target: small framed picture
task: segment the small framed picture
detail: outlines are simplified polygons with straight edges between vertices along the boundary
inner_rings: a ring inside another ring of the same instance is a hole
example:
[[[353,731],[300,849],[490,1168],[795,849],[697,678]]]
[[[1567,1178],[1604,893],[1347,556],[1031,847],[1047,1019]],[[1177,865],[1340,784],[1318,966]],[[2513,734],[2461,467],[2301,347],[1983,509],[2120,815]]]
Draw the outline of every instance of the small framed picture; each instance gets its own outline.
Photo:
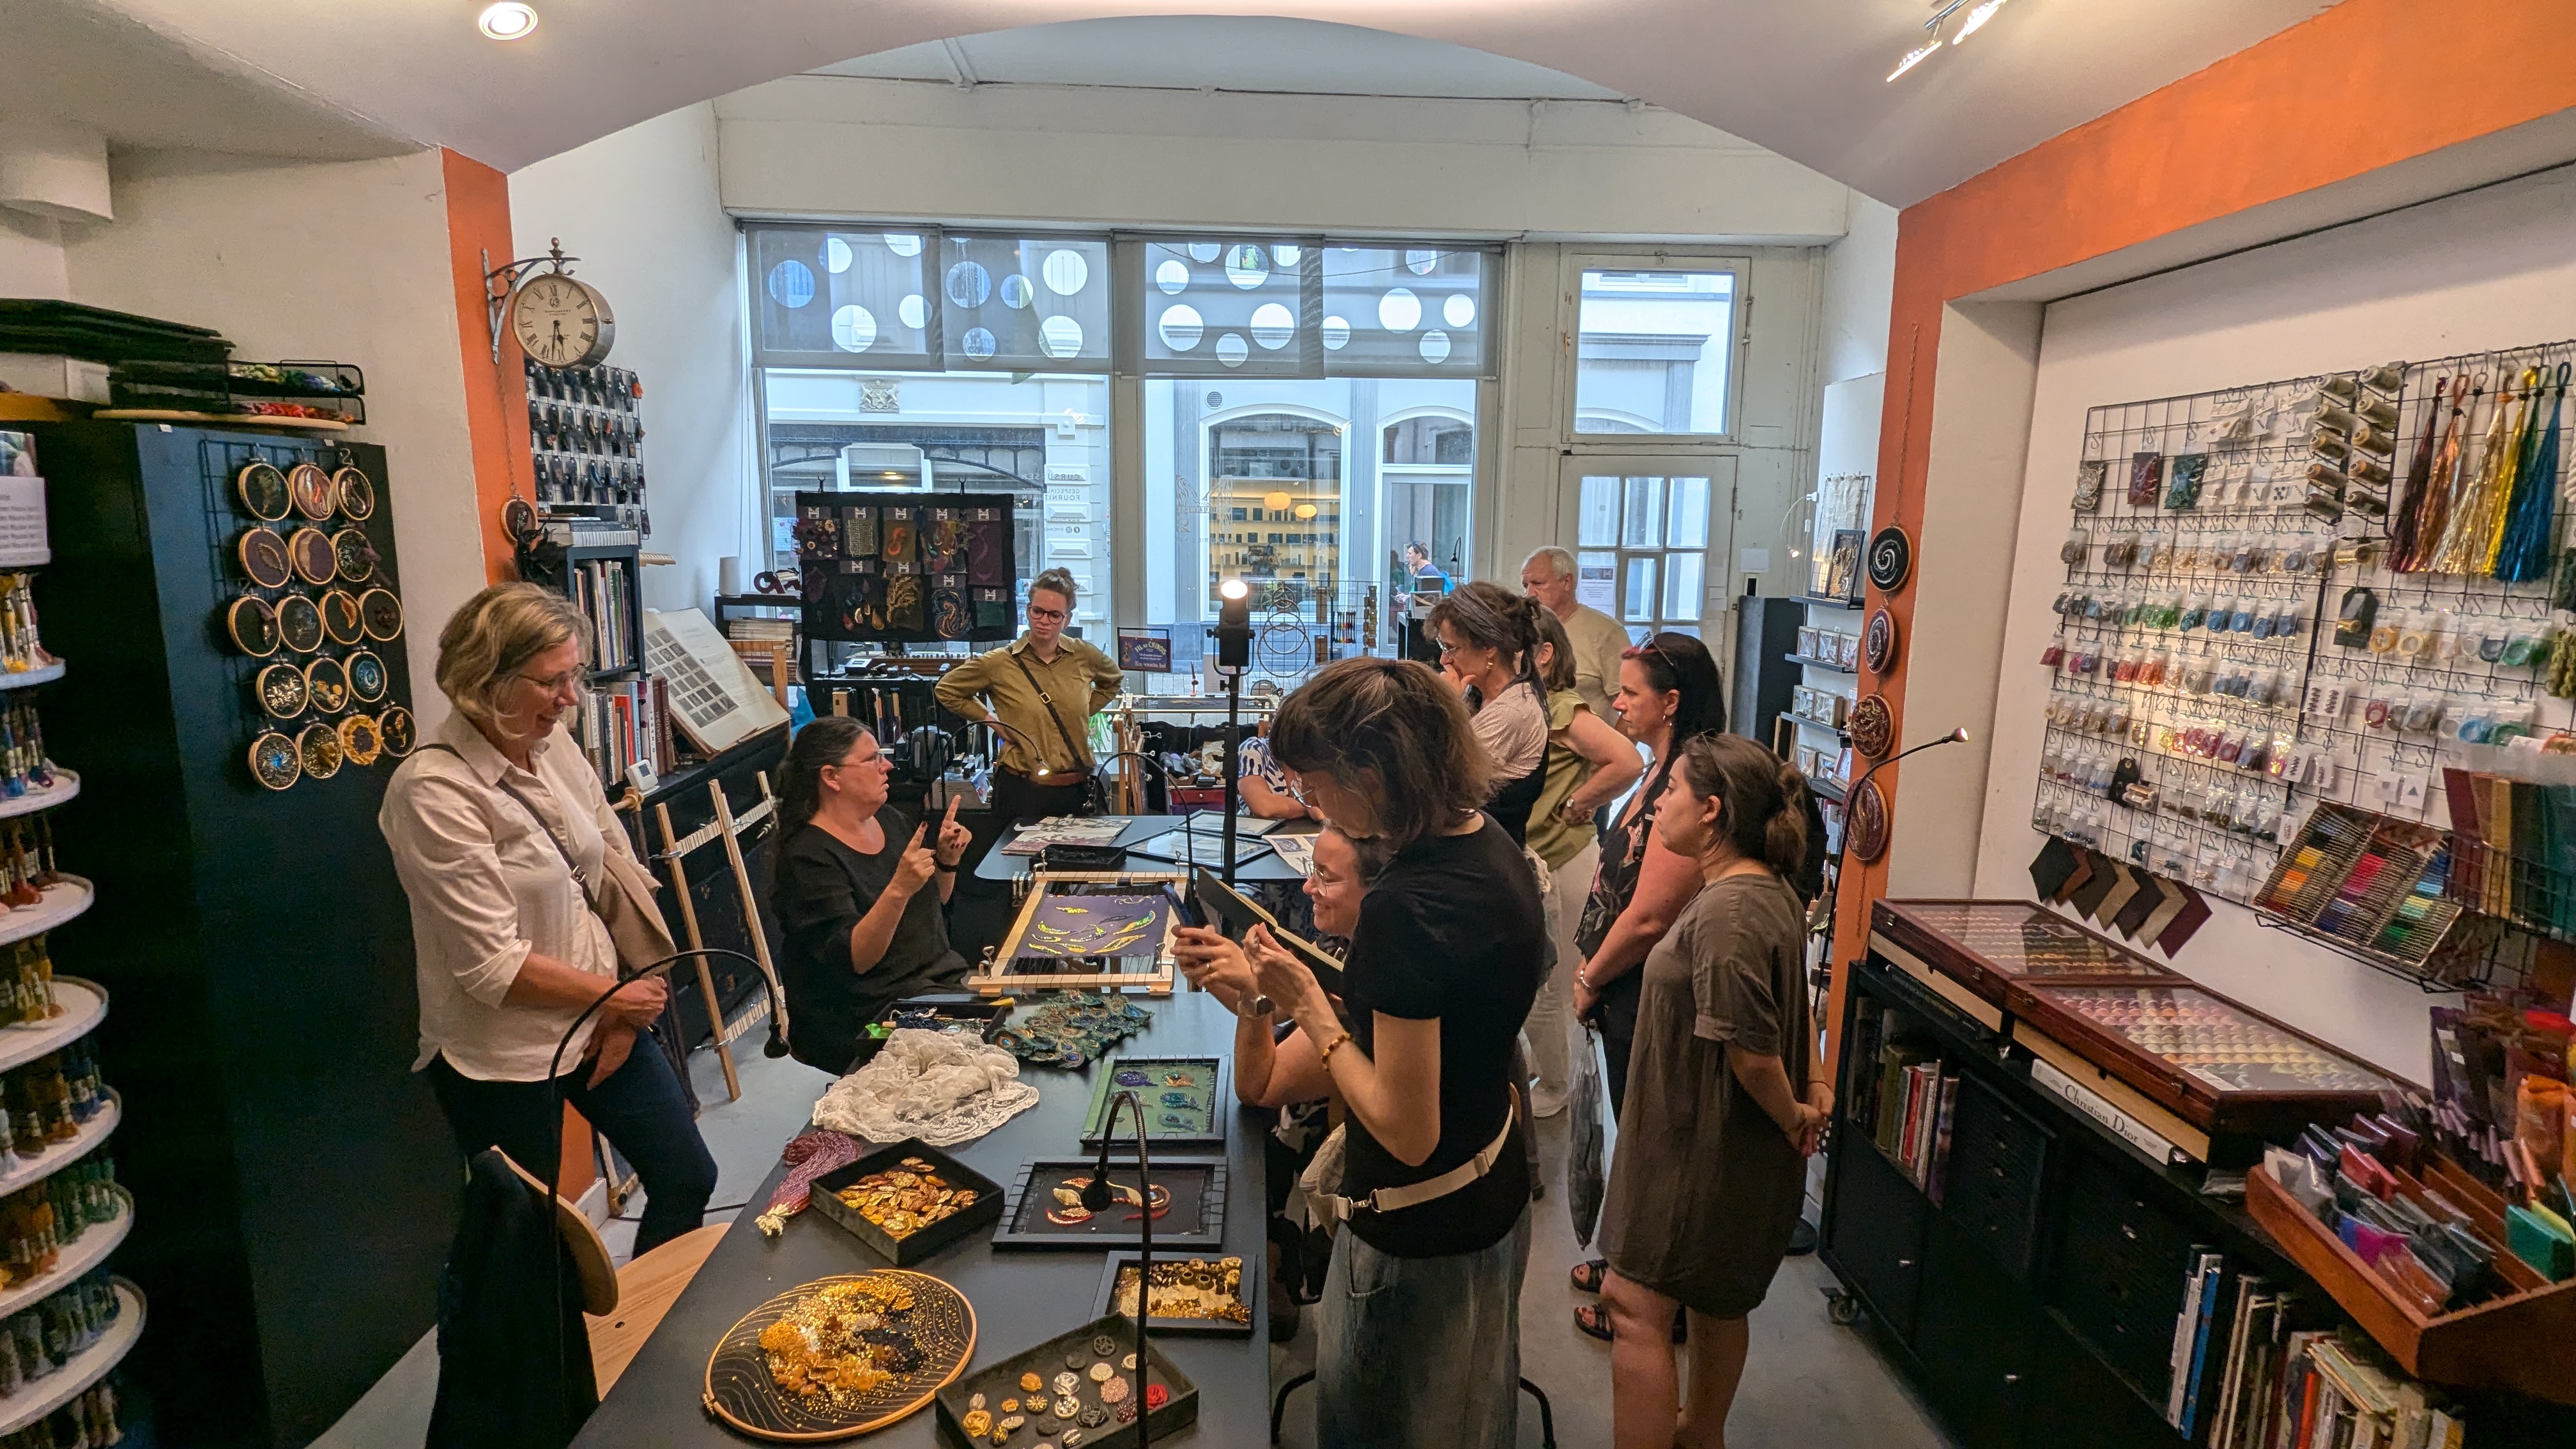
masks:
[[[1116,632],[1116,653],[1120,669],[1146,673],[1170,673],[1173,666],[1172,630],[1168,625],[1138,628],[1119,628]]]
[[[1864,530],[1837,530],[1826,563],[1824,586],[1819,596],[1858,605],[1862,601],[1866,578],[1862,565],[1867,536]]]

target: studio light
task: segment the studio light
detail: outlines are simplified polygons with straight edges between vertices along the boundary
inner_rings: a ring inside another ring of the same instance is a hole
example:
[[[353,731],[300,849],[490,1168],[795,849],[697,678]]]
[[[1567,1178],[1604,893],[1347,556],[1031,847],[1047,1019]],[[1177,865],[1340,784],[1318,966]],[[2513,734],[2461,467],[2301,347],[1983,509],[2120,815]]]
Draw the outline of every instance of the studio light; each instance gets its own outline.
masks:
[[[1941,48],[1943,43],[1937,36],[1928,43],[1908,53],[1885,79],[1891,83],[1906,74]]]
[[[483,10],[478,18],[478,27],[485,36],[494,40],[507,41],[522,39],[533,33],[540,21],[532,6],[516,0],[500,0]]]

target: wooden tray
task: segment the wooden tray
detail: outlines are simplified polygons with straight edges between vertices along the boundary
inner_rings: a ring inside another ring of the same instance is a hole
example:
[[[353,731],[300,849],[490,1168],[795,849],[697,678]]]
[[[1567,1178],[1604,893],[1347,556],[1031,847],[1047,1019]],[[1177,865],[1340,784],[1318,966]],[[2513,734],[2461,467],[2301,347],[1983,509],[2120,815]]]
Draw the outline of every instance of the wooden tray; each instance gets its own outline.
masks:
[[[707,1412],[738,1431],[762,1439],[787,1442],[816,1442],[846,1438],[893,1424],[922,1408],[972,1360],[976,1334],[975,1311],[963,1295],[941,1280],[917,1273],[890,1269],[874,1274],[835,1275],[815,1280],[768,1299],[737,1322],[717,1343],[708,1361],[702,1403]],[[799,1299],[826,1286],[871,1276],[892,1276],[906,1280],[915,1292],[915,1306],[907,1315],[936,1350],[916,1370],[900,1375],[846,1410],[813,1409],[776,1387],[758,1340],[761,1333]]]
[[[1072,1178],[1089,1178],[1095,1167],[1091,1158],[1039,1159],[1023,1165],[1005,1196],[1001,1219],[992,1240],[995,1247],[1064,1248],[1094,1251],[1122,1249],[1135,1246],[1141,1225],[1118,1206],[1083,1224],[1055,1224],[1046,1218],[1054,1189]],[[1173,1208],[1154,1223],[1154,1247],[1158,1255],[1167,1247],[1177,1251],[1216,1252],[1222,1250],[1229,1166],[1221,1156],[1165,1157],[1157,1156],[1152,1162],[1151,1177],[1174,1192]],[[1134,1161],[1112,1161],[1109,1171],[1111,1183],[1134,1187],[1138,1176]],[[1182,1198],[1183,1181],[1197,1196],[1194,1204]]]
[[[2576,1342],[2576,1280],[2550,1284],[2499,1246],[2496,1272],[2512,1291],[2487,1301],[2429,1318],[2392,1293],[2373,1269],[2284,1190],[2259,1164],[2247,1174],[2247,1208],[2294,1262],[2320,1284],[2407,1372],[2432,1383],[2454,1387],[2504,1389],[2563,1404],[2576,1404],[2576,1373],[2570,1372],[2568,1343]],[[2476,1180],[2436,1157],[2426,1171],[2443,1196],[2467,1211],[2490,1239],[2502,1243],[2502,1201]],[[2420,1185],[2416,1177],[2391,1167],[2403,1185]]]
[[[1076,1371],[1079,1388],[1075,1396],[1085,1408],[1100,1407],[1099,1388],[1084,1371],[1069,1367],[1076,1356],[1092,1360],[1099,1339],[1106,1337],[1113,1347],[1107,1357],[1116,1376],[1135,1386],[1139,1374],[1123,1367],[1125,1357],[1138,1348],[1134,1321],[1104,1317],[977,1371],[970,1379],[946,1386],[936,1394],[938,1420],[946,1443],[979,1444],[965,1434],[962,1423],[974,1395],[981,1394],[997,1423],[1003,1416],[999,1406],[1005,1399],[1022,1398],[1021,1375],[1034,1372],[1050,1386],[1056,1374]],[[1160,1385],[1170,1394],[1166,1402],[1147,1416],[1157,1445],[1197,1422],[1200,1398],[1194,1384],[1156,1348],[1148,1337],[1141,1366],[1145,1385]],[[1083,1449],[1119,1449],[1139,1441],[1138,1424],[1112,1420],[1083,1432]],[[1030,1422],[1011,1432],[1007,1442],[1014,1447],[1057,1441],[1067,1424],[1029,1414]],[[1131,1388],[1130,1401],[1141,1401],[1141,1392]]]
[[[894,1265],[904,1268],[927,1259],[951,1244],[990,1227],[1002,1217],[1004,1195],[1000,1186],[917,1139],[908,1139],[813,1180],[809,1203],[816,1213],[852,1234]],[[977,1192],[974,1205],[899,1239],[838,1200],[834,1193],[866,1176],[900,1166],[907,1158],[925,1161],[950,1186]]]
[[[1142,988],[1154,996],[1171,994],[1177,967],[1171,941],[1173,931],[1186,921],[1180,888],[1190,880],[1187,871],[1090,873],[1033,872],[1027,897],[1009,933],[985,964],[962,984],[968,989],[988,996],[1054,989],[1106,990],[1120,988]],[[1054,901],[1091,894],[1149,895],[1159,891],[1169,899],[1160,938],[1151,939],[1152,951],[1111,957],[1061,957],[1061,969],[1012,969],[1023,957],[1023,945],[1038,931],[1041,913]],[[1142,971],[1104,970],[1088,963],[1103,961],[1147,960],[1151,963]]]

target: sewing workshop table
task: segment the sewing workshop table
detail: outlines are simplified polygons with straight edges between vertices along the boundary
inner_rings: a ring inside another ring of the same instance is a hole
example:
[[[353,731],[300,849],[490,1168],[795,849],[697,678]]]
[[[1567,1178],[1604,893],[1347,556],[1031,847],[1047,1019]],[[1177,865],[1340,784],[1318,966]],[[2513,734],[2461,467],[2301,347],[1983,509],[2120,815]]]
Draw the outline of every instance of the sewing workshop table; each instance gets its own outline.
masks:
[[[1031,874],[1033,857],[1006,855],[1003,848],[1019,833],[1016,826],[989,849],[973,873],[981,880],[1001,882],[1024,878]],[[1184,817],[1169,814],[1111,817],[1129,822],[1115,843],[1131,850],[1147,841],[1181,827]],[[1286,882],[1304,879],[1273,851],[1266,850],[1238,864],[1236,882]],[[1272,834],[1312,834],[1319,828],[1311,822],[1291,821],[1274,828]],[[1128,868],[1145,870],[1177,868],[1157,859],[1131,855]],[[1266,837],[1239,837],[1238,852],[1244,849],[1247,841],[1255,842]]]
[[[740,1317],[769,1298],[819,1277],[891,1267],[846,1231],[810,1210],[788,1219],[781,1238],[764,1238],[753,1222],[783,1174],[773,1169],[573,1443],[576,1449],[723,1449],[760,1442],[721,1426],[702,1407],[706,1365],[715,1344]],[[979,1325],[971,1368],[1000,1361],[1093,1319],[1106,1251],[994,1250],[988,1233],[978,1233],[911,1267],[949,1283],[971,1302]],[[1249,1337],[1156,1333],[1154,1343],[1199,1389],[1197,1424],[1157,1444],[1266,1447],[1270,1388],[1266,1315],[1257,1299]],[[1099,1061],[1079,1072],[1025,1067],[1022,1079],[1041,1089],[1041,1102],[980,1139],[945,1150],[1006,1189],[1023,1163],[1037,1157],[1089,1157],[1078,1140]],[[1230,1119],[1225,1253],[1244,1259],[1247,1288],[1265,1274],[1264,1114],[1238,1108]],[[1235,1019],[1213,997],[1185,986],[1171,998],[1134,997],[1155,1015],[1150,1027],[1112,1050],[1112,1055],[1231,1055]],[[852,1442],[873,1449],[947,1444],[928,1405],[901,1422]],[[1198,1249],[1177,1256],[1217,1256]]]

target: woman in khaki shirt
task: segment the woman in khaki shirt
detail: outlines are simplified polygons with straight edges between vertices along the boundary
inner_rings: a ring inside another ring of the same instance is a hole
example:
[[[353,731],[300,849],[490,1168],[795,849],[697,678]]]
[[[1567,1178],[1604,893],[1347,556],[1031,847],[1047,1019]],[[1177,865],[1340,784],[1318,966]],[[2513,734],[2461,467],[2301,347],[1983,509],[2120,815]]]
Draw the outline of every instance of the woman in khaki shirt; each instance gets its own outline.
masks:
[[[942,676],[934,691],[938,704],[967,720],[993,724],[1006,739],[993,779],[991,807],[1006,821],[1021,823],[1047,817],[1089,813],[1085,788],[1096,765],[1086,739],[1090,717],[1120,693],[1124,677],[1114,661],[1093,645],[1063,635],[1077,596],[1070,574],[1060,568],[1041,573],[1029,588],[1027,633],[1009,645],[973,657]]]
[[[633,855],[593,768],[559,721],[580,703],[587,680],[581,645],[588,624],[567,600],[531,583],[492,586],[467,601],[442,629],[436,680],[456,711],[392,776],[378,819],[411,906],[422,1034],[417,1060],[467,1159],[495,1145],[525,1169],[545,1177],[560,1152],[560,1120],[546,1072],[567,1026],[618,979],[615,946],[590,902],[593,886],[609,889],[607,854]],[[569,1041],[555,1088],[636,1167],[648,1197],[634,1249],[637,1255],[699,1226],[718,1176],[668,1059],[653,1041],[638,1039],[664,1011],[666,983],[655,978],[621,989]]]

